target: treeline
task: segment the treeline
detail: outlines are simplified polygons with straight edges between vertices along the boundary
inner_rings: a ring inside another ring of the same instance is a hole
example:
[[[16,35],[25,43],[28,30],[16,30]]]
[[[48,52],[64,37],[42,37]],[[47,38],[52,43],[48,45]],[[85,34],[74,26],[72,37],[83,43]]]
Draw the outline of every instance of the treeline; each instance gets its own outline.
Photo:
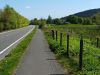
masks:
[[[5,9],[0,9],[0,31],[8,30],[13,29],[19,28],[22,27],[29,25],[29,20],[23,16],[22,16],[11,7],[8,5],[5,7],[3,8]]]
[[[66,17],[65,21],[68,22],[72,23],[73,24],[78,24],[89,25],[93,24],[92,19],[93,18],[85,17],[80,17],[72,15],[71,15],[67,17]]]
[[[51,16],[47,16],[49,17],[46,19],[38,19],[36,18],[30,21],[30,24],[35,25],[40,25],[38,26],[42,27],[47,24],[55,24],[59,25],[64,24],[64,20],[58,18],[54,19],[53,20]]]
[[[43,18],[39,19],[36,18],[30,21],[30,25],[39,25],[39,28],[41,28],[47,24],[46,21],[46,19],[41,19]]]
[[[58,18],[52,19],[51,15],[50,17],[49,15],[47,19],[39,19],[39,20],[36,18],[32,20],[31,20],[30,24],[36,25],[40,25],[41,27],[47,24],[54,24],[58,25],[69,24],[77,24],[90,25],[100,25],[100,13],[98,13],[96,14],[91,17],[81,17],[73,15],[69,15],[69,16],[61,18]]]

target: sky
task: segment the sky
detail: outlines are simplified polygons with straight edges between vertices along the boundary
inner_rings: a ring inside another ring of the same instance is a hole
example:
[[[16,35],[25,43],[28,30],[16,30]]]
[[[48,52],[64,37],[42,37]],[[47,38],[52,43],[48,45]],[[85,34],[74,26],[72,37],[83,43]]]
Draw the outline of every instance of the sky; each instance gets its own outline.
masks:
[[[47,18],[49,14],[51,16],[53,17],[51,18],[58,18],[66,16],[79,12],[90,9],[99,8],[100,8],[100,0],[0,0],[0,9],[4,8],[4,6],[9,5],[12,7],[18,12],[22,15],[31,20],[31,19],[36,18]]]

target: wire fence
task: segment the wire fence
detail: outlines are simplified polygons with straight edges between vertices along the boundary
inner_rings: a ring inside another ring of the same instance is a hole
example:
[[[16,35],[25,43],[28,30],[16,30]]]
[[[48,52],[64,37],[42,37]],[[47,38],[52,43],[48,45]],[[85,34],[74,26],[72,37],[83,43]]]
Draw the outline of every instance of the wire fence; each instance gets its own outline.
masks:
[[[67,58],[72,58],[70,57],[77,56],[78,58],[78,66],[79,70],[82,70],[84,66],[87,70],[93,69],[91,70],[96,69],[97,69],[97,66],[100,66],[99,64],[100,54],[100,49],[99,51],[100,44],[98,36],[97,38],[90,38],[92,37],[88,38],[83,38],[85,37],[81,35],[79,36],[71,35],[69,32],[65,33],[67,32],[63,32],[55,30],[50,30],[50,33],[49,31],[51,38],[52,36],[52,39],[56,41],[58,44],[59,42],[59,45],[64,47],[66,48],[66,52]],[[91,66],[92,64],[92,68]]]

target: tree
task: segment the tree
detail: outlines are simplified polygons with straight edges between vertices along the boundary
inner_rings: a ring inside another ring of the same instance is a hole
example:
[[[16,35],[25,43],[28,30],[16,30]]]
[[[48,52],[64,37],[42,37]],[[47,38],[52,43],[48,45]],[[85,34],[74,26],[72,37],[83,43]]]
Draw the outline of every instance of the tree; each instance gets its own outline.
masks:
[[[62,19],[57,18],[53,20],[53,23],[57,25],[61,25],[65,23],[64,22]]]
[[[95,24],[100,25],[100,13],[98,13],[96,14],[92,17],[93,24],[94,22]]]
[[[43,28],[46,24],[46,20],[44,19],[40,19],[39,21],[40,25],[39,23],[39,28]]]
[[[29,24],[34,25],[39,25],[40,23],[40,21],[36,18],[35,18],[29,22],[31,23]]]
[[[23,16],[22,16],[11,7],[8,5],[6,6],[5,7],[3,10],[0,10],[0,31],[5,30],[13,29],[26,26],[29,25],[29,20]]]
[[[47,21],[47,24],[52,24],[52,18],[49,14]]]

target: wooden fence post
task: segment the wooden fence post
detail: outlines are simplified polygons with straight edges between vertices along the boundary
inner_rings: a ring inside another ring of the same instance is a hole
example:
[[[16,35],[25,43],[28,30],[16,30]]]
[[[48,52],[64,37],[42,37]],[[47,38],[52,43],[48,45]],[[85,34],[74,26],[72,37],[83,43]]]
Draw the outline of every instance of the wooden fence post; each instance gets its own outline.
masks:
[[[99,38],[97,38],[97,49],[99,46]]]
[[[60,46],[62,46],[62,35],[64,34],[60,33]]]
[[[80,48],[79,61],[79,70],[82,70],[83,62],[83,37],[81,35],[80,44]]]
[[[52,38],[55,39],[55,37],[54,30],[50,31],[52,32]]]
[[[58,32],[56,30],[56,42],[58,39]]]
[[[69,59],[69,34],[67,34],[67,56]]]

